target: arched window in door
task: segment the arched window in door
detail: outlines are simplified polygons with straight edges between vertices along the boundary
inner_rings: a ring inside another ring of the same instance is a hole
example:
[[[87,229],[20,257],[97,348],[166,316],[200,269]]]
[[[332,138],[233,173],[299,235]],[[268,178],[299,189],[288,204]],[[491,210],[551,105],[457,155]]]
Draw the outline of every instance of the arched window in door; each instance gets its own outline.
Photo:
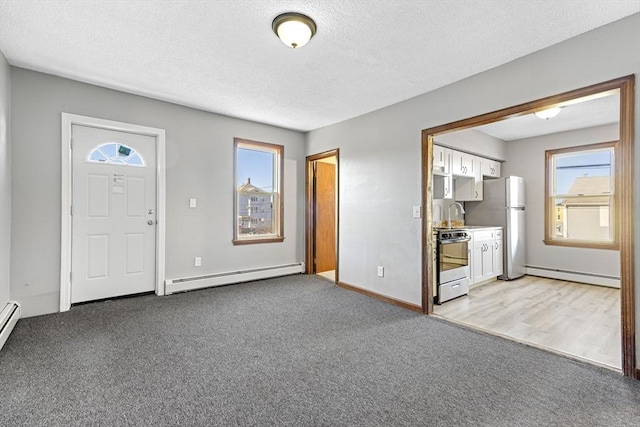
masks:
[[[117,165],[126,165],[140,167],[146,166],[141,155],[133,148],[124,144],[115,142],[110,142],[101,145],[95,148],[90,152],[87,160],[90,162]]]

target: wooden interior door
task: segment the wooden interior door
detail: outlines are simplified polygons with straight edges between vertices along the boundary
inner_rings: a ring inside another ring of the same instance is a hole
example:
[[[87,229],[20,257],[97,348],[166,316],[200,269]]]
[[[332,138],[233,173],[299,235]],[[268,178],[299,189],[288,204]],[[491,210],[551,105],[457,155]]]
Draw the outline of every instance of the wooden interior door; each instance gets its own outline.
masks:
[[[315,255],[316,273],[335,270],[336,260],[336,243],[335,239],[336,233],[336,165],[334,164],[321,161],[316,161],[315,210]]]

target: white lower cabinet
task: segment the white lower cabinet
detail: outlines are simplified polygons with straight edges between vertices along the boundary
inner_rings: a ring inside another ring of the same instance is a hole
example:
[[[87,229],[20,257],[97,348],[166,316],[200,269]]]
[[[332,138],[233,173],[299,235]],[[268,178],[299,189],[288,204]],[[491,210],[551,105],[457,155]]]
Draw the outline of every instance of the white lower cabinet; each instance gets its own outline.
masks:
[[[470,258],[471,284],[478,283],[495,277],[502,274],[502,230],[496,229],[479,229],[473,231],[472,255]]]
[[[503,243],[502,230],[496,230],[496,236],[494,242],[494,263],[495,261],[494,270],[496,276],[502,275],[504,271],[503,266]]]

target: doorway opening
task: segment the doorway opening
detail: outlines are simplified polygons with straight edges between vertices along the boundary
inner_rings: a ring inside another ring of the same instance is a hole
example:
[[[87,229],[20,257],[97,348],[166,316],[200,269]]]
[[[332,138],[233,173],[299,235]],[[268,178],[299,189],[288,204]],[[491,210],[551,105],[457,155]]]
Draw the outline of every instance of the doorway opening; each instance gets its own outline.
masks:
[[[339,150],[336,149],[307,157],[306,164],[306,273],[319,275],[336,283],[338,282],[338,253],[339,181]]]
[[[433,177],[434,165],[434,141],[443,135],[522,117],[554,107],[566,107],[581,101],[598,98],[613,93],[619,94],[619,101],[616,105],[619,112],[619,154],[616,160],[616,192],[615,196],[616,208],[612,215],[619,244],[619,280],[620,284],[618,309],[620,314],[619,332],[616,336],[621,350],[621,369],[624,375],[640,379],[639,371],[636,367],[635,313],[634,306],[634,239],[633,228],[634,212],[633,205],[634,201],[633,184],[634,171],[633,156],[634,75],[621,78],[553,96],[445,125],[423,130],[422,152],[423,156],[423,204],[425,211],[423,222],[423,311],[427,314],[434,314],[434,295],[437,291],[434,279],[436,269],[432,261],[436,242],[433,232],[438,219],[433,207],[435,184]],[[488,305],[479,309],[481,314],[486,317],[493,308]],[[545,205],[542,198],[528,202]],[[488,287],[483,287],[486,294],[497,291]],[[544,236],[534,235],[527,238],[543,240]],[[534,266],[527,266],[528,270],[535,270]],[[546,283],[547,287],[559,285]],[[505,286],[515,282],[506,281]],[[510,336],[497,332],[498,335]]]

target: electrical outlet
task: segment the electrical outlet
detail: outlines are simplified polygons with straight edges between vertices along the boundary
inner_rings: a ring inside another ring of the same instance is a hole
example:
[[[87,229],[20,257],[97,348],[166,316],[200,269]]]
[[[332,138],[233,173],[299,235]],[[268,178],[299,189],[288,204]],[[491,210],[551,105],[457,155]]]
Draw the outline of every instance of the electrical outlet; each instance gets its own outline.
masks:
[[[202,261],[201,257],[195,257],[194,264],[194,266],[198,267],[202,265]]]
[[[413,218],[421,218],[421,214],[422,214],[421,210],[421,206],[417,205],[419,206],[413,206]]]
[[[194,198],[190,198],[189,201],[189,207],[192,208],[196,208],[196,199]]]
[[[382,266],[378,266],[377,269],[377,276],[380,277],[384,277],[384,267]]]

